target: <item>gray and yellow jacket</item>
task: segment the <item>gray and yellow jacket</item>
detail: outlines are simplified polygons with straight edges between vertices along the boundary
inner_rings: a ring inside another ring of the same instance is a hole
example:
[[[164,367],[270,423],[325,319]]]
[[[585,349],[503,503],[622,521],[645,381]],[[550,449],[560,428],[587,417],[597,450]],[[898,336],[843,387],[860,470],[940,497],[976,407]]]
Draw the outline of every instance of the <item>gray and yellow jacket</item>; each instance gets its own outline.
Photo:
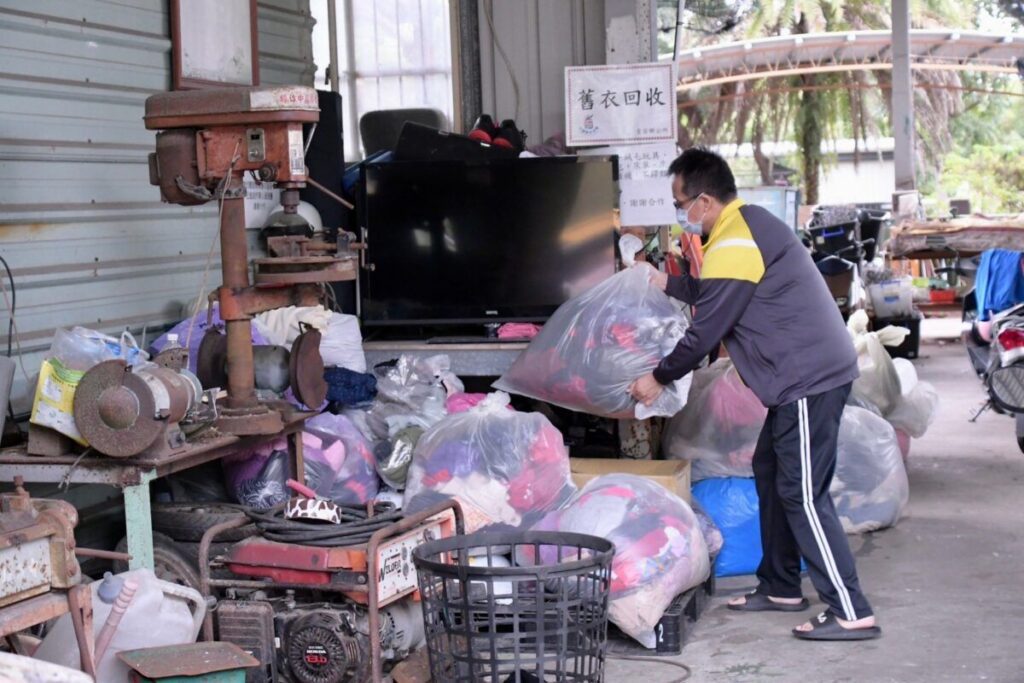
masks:
[[[740,376],[766,406],[775,407],[850,383],[859,376],[856,353],[839,311],[812,259],[792,230],[762,207],[745,204],[737,198],[725,207],[713,227],[704,250],[704,261],[700,279],[686,275],[669,278],[666,293],[696,308],[693,323],[671,354],[665,357],[654,371],[655,379],[666,385],[691,371],[723,340]]]

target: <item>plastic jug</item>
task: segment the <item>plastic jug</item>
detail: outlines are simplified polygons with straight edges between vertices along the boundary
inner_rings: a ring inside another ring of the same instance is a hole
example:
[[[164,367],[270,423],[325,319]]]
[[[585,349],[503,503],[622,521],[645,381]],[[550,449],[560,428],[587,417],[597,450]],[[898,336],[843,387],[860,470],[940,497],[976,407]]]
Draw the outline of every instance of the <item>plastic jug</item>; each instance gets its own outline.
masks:
[[[128,681],[129,668],[115,656],[121,651],[195,642],[206,611],[205,602],[200,594],[193,589],[158,579],[150,569],[138,569],[91,583],[94,636],[98,635],[110,613],[123,580],[131,578],[137,582],[138,588],[119,625],[102,660],[97,663],[97,680],[106,683],[120,683]],[[34,654],[34,658],[75,669],[80,670],[80,657],[69,614],[60,617]]]

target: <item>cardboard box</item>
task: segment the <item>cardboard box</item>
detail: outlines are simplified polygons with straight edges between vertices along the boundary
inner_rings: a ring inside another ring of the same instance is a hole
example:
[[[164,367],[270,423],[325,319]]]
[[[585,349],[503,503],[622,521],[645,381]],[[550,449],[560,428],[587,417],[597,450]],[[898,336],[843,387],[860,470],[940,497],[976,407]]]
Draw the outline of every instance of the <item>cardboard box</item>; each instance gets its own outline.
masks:
[[[599,476],[612,473],[622,473],[640,476],[653,481],[679,496],[689,504],[691,500],[691,485],[690,462],[678,460],[644,460],[624,459],[570,458],[570,467],[573,481],[578,488],[582,488],[589,481]]]

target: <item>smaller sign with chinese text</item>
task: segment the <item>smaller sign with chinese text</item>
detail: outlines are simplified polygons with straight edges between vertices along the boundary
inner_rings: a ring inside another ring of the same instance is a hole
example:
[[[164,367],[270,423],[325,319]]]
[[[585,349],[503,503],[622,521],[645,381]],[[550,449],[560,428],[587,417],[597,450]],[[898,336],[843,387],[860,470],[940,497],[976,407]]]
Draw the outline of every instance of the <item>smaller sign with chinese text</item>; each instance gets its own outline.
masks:
[[[617,155],[619,160],[619,183],[620,191],[619,204],[621,225],[628,226],[672,225],[676,222],[674,202],[671,191],[671,180],[666,171],[677,154],[674,142],[645,145],[628,145],[580,151],[584,155]]]
[[[244,203],[246,224],[246,228],[262,228],[271,214],[281,209],[280,204],[280,190],[272,183],[266,183],[255,180],[248,176],[244,176],[243,182],[246,192]]]
[[[675,92],[675,70],[672,62],[643,64],[567,67],[565,73],[566,111],[566,131],[567,145],[571,147],[616,144],[638,144],[660,142],[675,142],[677,137],[677,110]]]

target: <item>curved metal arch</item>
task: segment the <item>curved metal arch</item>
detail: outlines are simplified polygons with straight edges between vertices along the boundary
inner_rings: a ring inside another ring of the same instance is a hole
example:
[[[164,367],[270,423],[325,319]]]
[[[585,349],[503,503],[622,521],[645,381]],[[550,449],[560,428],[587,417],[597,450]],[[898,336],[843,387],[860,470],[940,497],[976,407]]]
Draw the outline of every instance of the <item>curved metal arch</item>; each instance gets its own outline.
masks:
[[[891,33],[887,31],[854,31],[783,36],[734,42],[688,50],[681,53],[678,62],[678,92],[728,83],[805,74],[850,71],[890,70],[892,66]],[[1011,74],[1017,73],[1016,60],[1024,56],[1024,35],[965,32],[950,30],[911,30],[911,68],[917,70],[969,71]]]

